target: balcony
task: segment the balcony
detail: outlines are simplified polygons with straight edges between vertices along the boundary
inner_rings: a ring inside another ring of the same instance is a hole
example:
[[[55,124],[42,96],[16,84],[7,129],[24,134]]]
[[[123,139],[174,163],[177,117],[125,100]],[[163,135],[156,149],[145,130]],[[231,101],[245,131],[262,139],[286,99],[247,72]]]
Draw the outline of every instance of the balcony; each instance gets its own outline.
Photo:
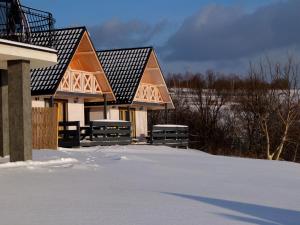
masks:
[[[19,0],[0,0],[0,38],[3,39],[30,44],[32,43],[31,39],[33,34],[36,32],[42,32],[45,34],[43,42],[40,46],[47,47],[52,47],[52,33],[55,21],[53,18],[51,13],[27,7],[20,5]]]
[[[78,93],[93,94],[97,95],[102,94],[102,91],[100,86],[96,78],[95,74],[88,72],[68,69],[64,76],[58,89],[58,91],[65,92],[73,92]]]
[[[152,103],[163,103],[163,99],[160,92],[158,87],[156,85],[150,84],[141,84],[141,85],[138,90],[135,99],[135,101],[145,102]]]

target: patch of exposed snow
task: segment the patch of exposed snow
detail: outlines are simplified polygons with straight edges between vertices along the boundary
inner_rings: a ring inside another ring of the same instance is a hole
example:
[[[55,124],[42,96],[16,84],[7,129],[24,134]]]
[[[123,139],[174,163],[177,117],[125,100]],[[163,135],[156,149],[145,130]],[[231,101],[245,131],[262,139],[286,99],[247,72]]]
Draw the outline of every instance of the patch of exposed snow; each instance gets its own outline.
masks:
[[[15,169],[0,169],[0,201],[2,206],[0,211],[1,225],[51,225],[55,224],[64,225],[84,224],[91,225],[114,225],[118,224],[127,225],[228,225],[299,225],[300,217],[300,179],[299,175],[300,165],[294,163],[235,158],[210,155],[199,151],[175,149],[162,146],[136,145],[124,146],[98,147],[75,149],[63,149],[59,151],[34,151],[34,161],[43,162],[70,158],[78,160],[72,168],[60,170],[59,165],[45,166],[46,170],[34,170],[41,166],[23,167]],[[69,164],[62,162],[61,166]]]
[[[71,158],[61,158],[61,159],[45,161],[34,161],[16,162],[9,162],[1,164],[0,165],[0,169],[5,169],[20,168],[24,167],[25,168],[29,168],[31,169],[41,167],[65,168],[73,166],[73,165],[78,163],[78,160]]]
[[[121,156],[121,158],[120,156],[121,160],[128,160],[130,159],[126,156]]]

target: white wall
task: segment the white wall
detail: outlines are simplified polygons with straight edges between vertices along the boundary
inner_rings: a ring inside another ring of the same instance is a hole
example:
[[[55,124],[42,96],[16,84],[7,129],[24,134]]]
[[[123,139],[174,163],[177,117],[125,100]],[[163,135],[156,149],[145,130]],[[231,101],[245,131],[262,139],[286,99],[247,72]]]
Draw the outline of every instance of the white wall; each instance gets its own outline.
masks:
[[[142,137],[144,137],[148,135],[148,122],[147,113],[147,109],[136,109],[136,132],[137,138]]]
[[[96,108],[90,108],[90,119],[91,121],[104,119],[104,113],[103,108],[99,107],[94,107]]]
[[[69,99],[67,108],[68,112],[68,121],[80,121],[80,126],[84,126],[85,125],[84,122],[84,103],[83,99],[79,99],[77,103],[74,102],[74,100],[70,100]]]
[[[108,112],[108,119],[113,120],[119,120],[119,110],[116,106],[116,108],[109,107]]]
[[[44,99],[40,98],[32,98],[32,107],[37,108],[35,107],[44,108],[45,107],[45,103]]]
[[[94,108],[90,108],[90,119],[91,121],[95,120],[99,120],[104,119],[104,108],[102,107],[92,107]],[[119,120],[119,112],[118,108],[108,107],[107,110],[107,118],[110,120]]]

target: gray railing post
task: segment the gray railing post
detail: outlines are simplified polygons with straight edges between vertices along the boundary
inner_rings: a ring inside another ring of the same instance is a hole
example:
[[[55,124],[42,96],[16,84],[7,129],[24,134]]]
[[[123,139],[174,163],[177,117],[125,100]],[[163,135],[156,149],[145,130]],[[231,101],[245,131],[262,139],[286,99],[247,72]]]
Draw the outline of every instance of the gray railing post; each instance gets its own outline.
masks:
[[[107,95],[105,94],[103,94],[104,102],[104,119],[107,119]]]
[[[168,124],[168,106],[166,102],[165,105],[165,124]]]
[[[93,141],[93,123],[91,120],[90,125],[90,141]]]

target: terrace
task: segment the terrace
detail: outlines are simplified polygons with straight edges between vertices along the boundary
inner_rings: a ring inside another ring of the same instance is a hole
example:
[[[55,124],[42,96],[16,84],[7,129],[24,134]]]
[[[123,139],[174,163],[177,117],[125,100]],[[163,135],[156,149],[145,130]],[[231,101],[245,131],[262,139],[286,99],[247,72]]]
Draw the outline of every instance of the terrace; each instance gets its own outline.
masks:
[[[31,84],[30,73],[31,69],[41,68],[51,66],[57,64],[57,54],[56,50],[52,49],[52,32],[54,21],[52,14],[42,11],[23,6],[20,4],[19,0],[1,1],[0,2],[0,81],[1,85],[0,90],[0,126],[0,156],[10,156],[10,161],[24,161],[32,159],[32,144],[31,103],[30,82]],[[45,45],[38,44],[32,45],[32,39],[37,32],[45,31],[44,41]]]
[[[51,13],[35,9],[21,5],[18,0],[0,0],[0,38],[3,39],[19,42],[30,44],[32,44],[32,38],[36,32],[44,32],[45,34],[43,42],[40,42],[39,46],[48,47],[52,47],[52,32],[54,27],[55,21]]]

